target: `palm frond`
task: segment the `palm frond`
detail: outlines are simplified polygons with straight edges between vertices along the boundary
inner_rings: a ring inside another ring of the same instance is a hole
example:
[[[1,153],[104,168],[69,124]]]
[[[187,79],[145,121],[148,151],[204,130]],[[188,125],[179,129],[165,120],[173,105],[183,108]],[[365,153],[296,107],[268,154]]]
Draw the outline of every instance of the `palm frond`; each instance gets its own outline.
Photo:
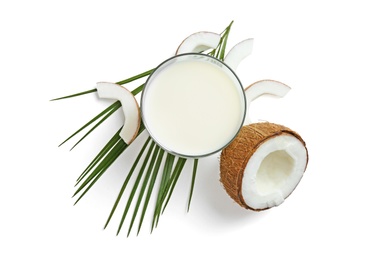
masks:
[[[167,206],[186,163],[188,160],[185,158],[177,157],[161,149],[149,136],[144,143],[123,183],[105,224],[104,229],[108,226],[126,190],[129,189],[129,195],[126,201],[117,230],[117,236],[122,229],[133,202],[135,200],[127,234],[128,237],[138,215],[139,217],[137,235],[140,231],[154,190],[157,192],[152,219],[151,228],[151,232],[157,227],[160,218]],[[119,136],[120,128],[87,166],[76,180],[76,190],[73,196],[78,196],[75,204],[87,193],[128,146]],[[72,149],[83,140],[107,119],[118,109],[121,107],[121,103],[116,101],[85,124],[66,139],[58,146],[62,145],[80,133],[88,127],[93,126],[75,144]],[[221,34],[221,39],[216,49],[212,50],[209,54],[221,60],[224,59],[227,42],[230,31],[233,21],[232,21]],[[192,175],[187,208],[189,211],[195,184],[196,175],[198,168],[198,159],[193,159]],[[150,75],[155,70],[152,69],[116,83],[121,85],[126,84]],[[52,101],[70,98],[92,93],[98,90],[92,89],[86,91],[54,99]],[[144,83],[131,91],[134,96],[140,93],[144,87]],[[138,135],[145,129],[142,121]],[[158,185],[156,182],[160,173],[161,177]],[[135,178],[134,182],[129,182],[133,176]]]

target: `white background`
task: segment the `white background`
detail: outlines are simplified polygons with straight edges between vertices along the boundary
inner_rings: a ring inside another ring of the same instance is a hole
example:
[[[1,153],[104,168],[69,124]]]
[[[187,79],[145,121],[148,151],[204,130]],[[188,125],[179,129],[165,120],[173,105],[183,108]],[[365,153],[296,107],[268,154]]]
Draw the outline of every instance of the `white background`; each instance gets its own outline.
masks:
[[[0,230],[0,259],[151,259],[155,257],[166,259],[256,259],[389,259],[389,197],[389,107],[388,99],[390,59],[389,8],[384,1],[183,1],[16,1],[0,2],[0,35],[1,133]],[[138,237],[133,231],[127,239],[125,232],[115,235],[122,206],[106,231],[102,228],[134,156],[134,151],[126,151],[79,204],[73,206],[74,183],[79,174],[121,123],[120,113],[113,117],[70,153],[71,143],[59,148],[57,144],[110,103],[98,100],[94,94],[70,100],[49,102],[51,98],[91,89],[99,81],[118,81],[149,69],[171,56],[180,42],[191,33],[204,30],[220,32],[234,19],[228,49],[241,40],[251,37],[255,39],[254,52],[240,66],[237,72],[244,85],[263,79],[276,79],[293,88],[284,99],[261,98],[255,102],[250,113],[254,120],[265,120],[286,125],[301,134],[307,143],[310,159],[304,178],[291,196],[280,206],[265,212],[250,212],[239,207],[228,197],[219,182],[217,156],[201,160],[190,213],[185,213],[190,180],[188,168],[181,178],[171,201],[156,230],[150,235],[148,219]]]

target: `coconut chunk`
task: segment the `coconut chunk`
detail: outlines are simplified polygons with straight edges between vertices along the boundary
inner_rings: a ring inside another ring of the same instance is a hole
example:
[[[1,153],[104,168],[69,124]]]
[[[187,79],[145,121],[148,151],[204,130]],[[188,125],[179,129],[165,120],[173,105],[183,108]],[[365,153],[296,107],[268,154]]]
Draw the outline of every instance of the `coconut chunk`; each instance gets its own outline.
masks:
[[[245,89],[245,93],[247,102],[247,111],[249,111],[251,102],[263,95],[266,94],[272,95],[278,97],[283,97],[289,92],[291,88],[285,84],[278,81],[272,80],[261,80],[253,83]],[[249,117],[249,113],[247,113],[244,125],[250,124],[251,122]]]
[[[183,41],[179,46],[176,52],[176,55],[186,53],[197,52],[201,52],[210,49],[214,49],[217,47],[219,43],[221,38],[220,34],[214,33],[212,32],[203,31],[192,34],[183,40]]]
[[[114,83],[104,82],[99,82],[96,87],[99,98],[115,99],[121,101],[122,108],[124,115],[124,124],[119,134],[122,139],[128,144],[129,144],[134,140],[137,135],[140,125],[141,119],[139,107],[138,103],[135,98],[129,90],[120,85]]]
[[[224,62],[226,64],[232,69],[236,72],[237,68],[242,61],[243,60],[252,53],[254,40],[253,38],[249,38],[240,42],[234,46],[232,48],[225,57]]]
[[[271,123],[257,123],[244,126],[234,141],[222,151],[220,162],[220,171],[221,181],[227,193],[240,205],[245,208],[258,211],[268,209],[281,204],[294,190],[300,181],[306,169],[308,161],[308,154],[305,143],[301,137],[295,132],[284,126]]]

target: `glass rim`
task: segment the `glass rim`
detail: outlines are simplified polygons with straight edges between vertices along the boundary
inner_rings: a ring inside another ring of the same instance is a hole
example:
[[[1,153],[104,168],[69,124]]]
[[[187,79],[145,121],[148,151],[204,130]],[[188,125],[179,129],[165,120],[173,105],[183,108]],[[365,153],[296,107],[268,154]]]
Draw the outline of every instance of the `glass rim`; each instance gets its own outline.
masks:
[[[247,111],[247,102],[245,94],[245,91],[239,78],[232,68],[231,68],[225,63],[219,59],[204,53],[197,53],[189,52],[191,53],[186,53],[175,55],[165,60],[158,65],[148,77],[144,84],[140,100],[140,108],[142,121],[148,133],[155,143],[170,154],[185,158],[195,159],[209,156],[215,154],[219,152],[229,145],[237,136],[241,129],[244,123]],[[160,72],[159,70],[170,62],[176,59],[183,57],[188,57],[191,56],[196,56],[200,57],[209,58],[217,62],[227,69],[228,73],[230,73],[237,82],[239,84],[234,84],[239,92],[242,96],[242,118],[238,128],[236,132],[228,142],[221,147],[210,152],[199,154],[186,154],[174,151],[165,145],[160,142],[153,134],[153,130],[151,131],[149,126],[147,122],[143,107],[144,107],[145,93],[147,90],[150,82],[152,78]]]

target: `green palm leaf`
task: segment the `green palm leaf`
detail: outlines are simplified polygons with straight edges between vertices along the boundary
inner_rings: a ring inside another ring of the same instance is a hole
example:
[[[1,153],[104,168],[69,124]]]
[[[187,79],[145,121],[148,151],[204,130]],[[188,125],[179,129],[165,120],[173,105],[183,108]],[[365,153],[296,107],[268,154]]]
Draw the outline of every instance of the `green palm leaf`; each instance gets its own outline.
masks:
[[[154,189],[157,192],[155,205],[152,217],[151,233],[158,224],[160,217],[166,208],[168,204],[185,165],[188,160],[184,158],[177,157],[163,150],[149,137],[148,137],[138,154],[127,176],[126,177],[104,226],[105,229],[110,222],[121,200],[126,189],[130,188],[130,193],[125,205],[117,231],[118,236],[123,226],[134,199],[136,200],[128,229],[127,235],[129,235],[135,222],[136,217],[139,215],[139,220],[137,234],[140,232]],[[78,196],[75,204],[87,193],[106,171],[125,150],[128,146],[119,136],[120,128],[87,166],[76,181],[76,190],[73,196]],[[117,110],[121,107],[120,101],[116,101],[85,124],[66,139],[58,146],[60,146],[91,126],[91,129],[78,140],[72,149],[82,141]],[[209,54],[219,59],[224,59],[227,42],[233,21],[232,21],[221,34],[221,39],[216,49],[212,50]],[[192,174],[187,210],[189,210],[194,189],[197,169],[198,169],[198,159],[193,160]],[[155,70],[152,69],[116,83],[121,85],[126,84],[150,75]],[[60,100],[79,96],[96,92],[96,88],[82,92],[58,98],[52,100]],[[134,96],[140,93],[144,87],[144,83],[131,91]],[[142,121],[138,135],[145,129]],[[161,174],[159,185],[155,185],[159,174]],[[134,173],[140,164],[141,164],[136,177]],[[134,175],[135,179],[131,186],[130,180]]]

